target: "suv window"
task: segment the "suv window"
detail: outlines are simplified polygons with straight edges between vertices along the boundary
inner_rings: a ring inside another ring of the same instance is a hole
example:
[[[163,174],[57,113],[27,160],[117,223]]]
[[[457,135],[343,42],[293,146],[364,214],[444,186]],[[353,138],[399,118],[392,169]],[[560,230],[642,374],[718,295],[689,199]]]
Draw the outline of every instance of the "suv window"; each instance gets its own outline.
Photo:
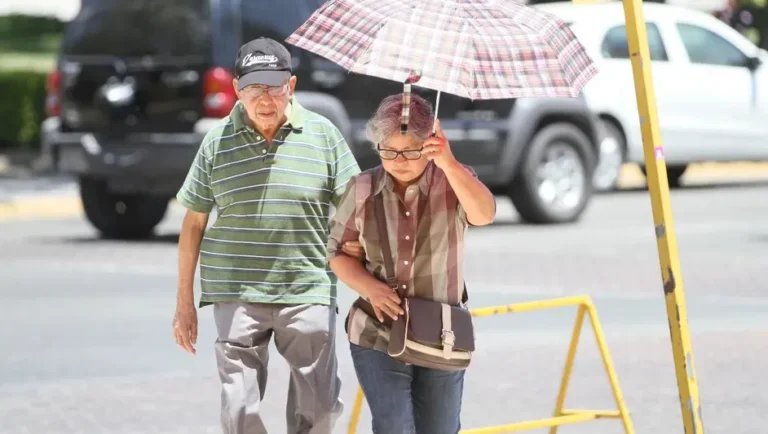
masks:
[[[745,66],[747,63],[747,56],[732,44],[722,37],[707,29],[690,24],[678,23],[677,28],[684,46],[692,63],[702,64],[732,66]]]
[[[267,1],[242,1],[241,6],[243,21],[242,43],[260,37],[269,37],[279,41],[285,39],[307,20],[312,13],[321,6],[324,0],[271,0]]]
[[[601,47],[602,55],[608,59],[629,59],[629,50],[626,32],[626,26],[620,25],[610,28],[605,36]],[[663,39],[656,25],[648,22],[646,27],[647,31],[651,61],[669,61]]]
[[[148,56],[208,56],[210,49],[210,18],[207,0],[133,0],[129,1],[99,1],[89,3],[87,7],[82,8],[80,12],[67,27],[61,46],[62,53],[68,55],[137,57]]]

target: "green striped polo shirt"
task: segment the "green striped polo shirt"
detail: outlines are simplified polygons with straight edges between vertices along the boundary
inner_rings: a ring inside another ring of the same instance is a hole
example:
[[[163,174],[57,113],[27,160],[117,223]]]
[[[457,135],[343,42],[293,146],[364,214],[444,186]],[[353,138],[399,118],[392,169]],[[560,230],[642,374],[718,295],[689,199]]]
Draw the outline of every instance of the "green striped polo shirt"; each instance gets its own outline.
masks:
[[[326,253],[330,204],[337,206],[349,179],[361,171],[340,131],[326,118],[303,108],[294,98],[290,102],[288,118],[270,145],[258,131],[245,122],[245,110],[239,101],[228,117],[207,133],[176,199],[187,209],[204,213],[217,209],[215,222],[206,230],[200,247],[201,307],[219,301],[301,304],[306,303],[330,305],[335,301],[337,280],[327,264]]]

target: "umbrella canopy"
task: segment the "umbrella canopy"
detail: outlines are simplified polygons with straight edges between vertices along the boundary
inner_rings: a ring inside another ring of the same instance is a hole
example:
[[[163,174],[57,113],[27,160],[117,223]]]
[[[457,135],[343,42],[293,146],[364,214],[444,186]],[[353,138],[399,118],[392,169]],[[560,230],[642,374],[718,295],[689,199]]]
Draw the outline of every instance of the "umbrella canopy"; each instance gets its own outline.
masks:
[[[285,41],[331,60],[349,71],[405,83],[407,81],[429,89],[446,92],[472,99],[501,99],[531,97],[576,97],[584,86],[597,72],[597,68],[566,23],[550,14],[511,0],[330,0],[321,7]]]

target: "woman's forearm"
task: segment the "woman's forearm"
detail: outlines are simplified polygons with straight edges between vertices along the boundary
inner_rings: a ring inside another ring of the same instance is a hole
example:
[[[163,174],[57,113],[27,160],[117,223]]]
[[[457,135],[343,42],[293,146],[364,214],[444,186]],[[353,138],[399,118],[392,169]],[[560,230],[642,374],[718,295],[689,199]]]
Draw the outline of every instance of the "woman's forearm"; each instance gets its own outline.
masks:
[[[383,287],[387,287],[386,283],[379,280],[368,272],[361,261],[352,257],[343,254],[332,258],[329,262],[330,267],[341,281],[365,298],[368,298],[373,289]]]
[[[474,176],[459,163],[458,162],[444,171],[448,180],[467,216],[467,220],[473,225],[478,226],[486,225],[492,223],[495,217],[496,211],[496,206],[494,196],[490,191],[478,178]]]

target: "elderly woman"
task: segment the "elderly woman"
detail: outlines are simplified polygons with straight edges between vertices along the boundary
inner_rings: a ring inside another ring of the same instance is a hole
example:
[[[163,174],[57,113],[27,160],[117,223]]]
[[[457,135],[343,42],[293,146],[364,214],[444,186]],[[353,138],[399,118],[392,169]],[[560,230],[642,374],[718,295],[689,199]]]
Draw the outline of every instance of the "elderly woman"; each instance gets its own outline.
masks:
[[[486,225],[493,221],[496,209],[493,195],[477,178],[473,170],[459,163],[452,154],[449,144],[435,120],[436,135],[431,135],[433,114],[431,105],[421,97],[412,94],[407,133],[401,133],[402,94],[384,98],[367,127],[367,135],[381,158],[381,166],[359,174],[350,180],[331,224],[328,250],[330,267],[341,280],[358,293],[373,309],[362,309],[357,302],[347,316],[346,327],[355,369],[372,413],[373,431],[378,434],[449,434],[459,432],[464,370],[446,371],[403,363],[387,354],[389,326],[403,311],[397,294],[385,281],[385,264],[381,248],[383,242],[389,243],[398,286],[409,297],[419,297],[459,305],[463,289],[464,236],[468,225]],[[389,239],[384,240],[377,228],[371,195],[382,195]],[[354,247],[358,242],[365,251],[364,261],[356,257]]]

